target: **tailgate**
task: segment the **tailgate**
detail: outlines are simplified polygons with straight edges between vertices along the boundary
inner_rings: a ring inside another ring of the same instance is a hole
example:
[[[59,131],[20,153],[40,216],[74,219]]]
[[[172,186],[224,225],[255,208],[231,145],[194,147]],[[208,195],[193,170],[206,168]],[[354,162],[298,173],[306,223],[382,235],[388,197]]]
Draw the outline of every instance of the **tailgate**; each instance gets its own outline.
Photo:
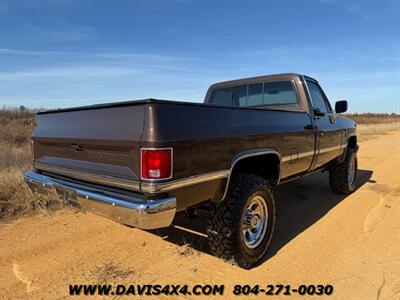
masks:
[[[57,168],[64,171],[59,174],[66,175],[65,170],[70,170],[81,174],[85,173],[132,180],[139,180],[139,163],[140,141],[143,132],[145,104],[141,103],[136,104],[132,103],[128,106],[104,107],[98,107],[73,110],[46,112],[37,114],[35,120],[35,126],[32,137],[34,144],[34,164],[35,168],[53,172],[57,174]]]

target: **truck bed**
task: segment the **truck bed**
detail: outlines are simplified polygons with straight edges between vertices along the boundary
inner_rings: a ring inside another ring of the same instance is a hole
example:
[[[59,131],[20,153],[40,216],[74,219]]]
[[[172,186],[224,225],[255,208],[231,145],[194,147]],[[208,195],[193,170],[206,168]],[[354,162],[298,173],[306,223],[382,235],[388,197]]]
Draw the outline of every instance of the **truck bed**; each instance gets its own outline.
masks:
[[[299,134],[310,119],[306,112],[283,111],[275,109],[267,109],[227,107],[208,104],[147,99],[141,100],[96,105],[54,110],[38,113],[35,120],[36,124],[33,132],[34,150],[34,165],[36,169],[62,175],[69,175],[71,170],[75,171],[73,177],[79,179],[99,181],[99,175],[108,177],[102,182],[110,182],[114,179],[129,181],[119,186],[135,186],[140,186],[140,147],[172,147],[174,152],[173,173],[172,181],[196,175],[229,169],[232,157],[237,153],[250,149],[268,147],[282,150],[282,156],[290,155],[291,147],[282,147],[290,137],[292,144],[301,144],[301,152],[314,151],[314,142],[305,142],[304,134]],[[288,166],[285,170],[289,172],[295,172],[298,166]],[[304,162],[309,165],[312,157]],[[286,135],[284,141],[282,134]]]

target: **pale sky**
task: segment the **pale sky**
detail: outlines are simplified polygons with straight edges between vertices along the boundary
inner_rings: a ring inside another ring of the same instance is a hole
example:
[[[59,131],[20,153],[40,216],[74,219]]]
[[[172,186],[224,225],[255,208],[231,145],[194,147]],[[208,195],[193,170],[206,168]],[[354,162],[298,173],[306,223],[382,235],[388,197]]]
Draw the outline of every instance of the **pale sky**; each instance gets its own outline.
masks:
[[[309,75],[319,80],[332,103],[342,99],[348,100],[350,112],[400,112],[400,1],[347,1],[343,0],[243,1],[147,0],[125,1],[53,0],[28,0],[12,1],[0,0],[0,105],[48,108],[67,107],[97,103],[149,98],[201,102],[209,85],[219,81],[275,73],[294,72]]]

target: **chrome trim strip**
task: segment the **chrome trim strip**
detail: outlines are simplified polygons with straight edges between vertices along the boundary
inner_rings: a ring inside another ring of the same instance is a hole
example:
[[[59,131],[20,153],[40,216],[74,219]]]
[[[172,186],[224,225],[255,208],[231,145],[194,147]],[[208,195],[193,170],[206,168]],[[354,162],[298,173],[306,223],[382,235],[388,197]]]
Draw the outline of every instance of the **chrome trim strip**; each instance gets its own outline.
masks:
[[[102,184],[114,187],[147,193],[151,194],[165,192],[184,187],[224,178],[228,178],[228,185],[230,181],[230,175],[235,164],[240,160],[247,157],[268,154],[276,154],[279,158],[281,163],[290,161],[290,156],[281,157],[280,153],[276,150],[270,149],[271,150],[266,150],[244,154],[235,159],[231,166],[231,168],[226,170],[221,170],[203,174],[195,175],[185,178],[172,181],[163,182],[143,181],[142,182],[109,176],[76,170],[68,168],[35,162],[33,164],[34,168],[39,170],[62,175],[75,179],[89,182],[97,184]],[[319,151],[319,153],[323,153],[337,150],[345,148],[346,144],[344,145],[326,148]],[[308,152],[299,153],[297,158],[302,158],[314,155],[314,151],[306,151]],[[225,189],[223,199],[228,191]],[[280,174],[281,172],[281,165],[280,167]]]
[[[297,159],[304,158],[304,157],[313,156],[314,154],[314,150],[310,151],[304,152],[298,154],[297,157]],[[282,157],[282,162],[286,162],[291,160],[291,156],[290,155]]]
[[[186,178],[173,181],[158,183],[141,181],[141,183],[138,181],[130,180],[103,175],[86,172],[63,167],[40,163],[41,162],[34,162],[33,165],[35,169],[65,176],[75,179],[89,182],[97,184],[102,184],[115,187],[120,188],[147,193],[155,193],[166,192],[175,189],[210,181],[228,177],[230,170],[223,170],[192,176]]]
[[[312,156],[316,153],[315,152],[314,150],[310,151],[301,153],[298,154],[298,158],[302,158],[310,156]]]
[[[121,188],[137,191],[140,191],[139,181],[130,180],[116,177],[98,174],[77,170],[72,169],[59,166],[51,165],[38,162],[33,162],[33,167],[36,169],[47,172],[66,176],[74,179],[100,184]]]
[[[319,154],[328,152],[340,150],[344,148],[344,146],[342,145],[338,145],[340,146],[336,146],[324,148],[319,150]]]
[[[30,171],[23,176],[25,180],[33,192],[38,192],[44,194],[49,194],[85,211],[89,211],[102,216],[112,219],[121,223],[144,229],[152,229],[164,227],[168,227],[173,221],[176,211],[176,198],[172,197],[154,200],[147,200],[138,198],[133,196],[121,195],[114,193],[110,195],[101,190],[91,191],[89,187],[74,184],[64,180],[57,179]]]
[[[204,174],[191,176],[186,178],[164,183],[156,183],[158,184],[144,182],[143,180],[141,183],[141,191],[148,193],[155,193],[166,192],[175,189],[181,188],[192,185],[203,183],[209,181],[215,180],[228,177],[230,170],[221,170]]]
[[[236,163],[245,158],[262,155],[270,154],[274,154],[278,156],[280,162],[278,183],[278,185],[281,177],[282,165],[282,158],[279,152],[273,149],[267,148],[264,149],[259,151],[258,151],[242,154],[244,155],[239,155],[233,162],[229,171],[229,174],[224,193],[220,201],[222,201],[225,199],[229,186],[233,169],[236,164]]]
[[[319,154],[334,151],[343,149],[347,147],[347,144],[337,146],[324,148],[319,150],[318,153]],[[302,158],[315,155],[314,154],[314,151],[310,151],[306,152],[303,152],[298,154],[297,159]],[[289,156],[286,156],[282,157],[282,162],[286,162],[291,160],[290,158],[290,154]]]

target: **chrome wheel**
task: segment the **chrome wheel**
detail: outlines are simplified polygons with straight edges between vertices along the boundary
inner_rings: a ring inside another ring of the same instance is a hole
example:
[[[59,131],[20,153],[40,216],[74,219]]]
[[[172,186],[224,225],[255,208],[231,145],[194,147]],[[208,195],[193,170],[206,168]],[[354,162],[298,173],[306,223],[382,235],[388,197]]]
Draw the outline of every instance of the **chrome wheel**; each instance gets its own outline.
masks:
[[[354,158],[353,158],[349,161],[348,172],[348,177],[347,179],[349,184],[352,184],[354,180],[356,169]]]
[[[256,195],[249,202],[244,213],[242,224],[242,231],[243,239],[245,244],[248,248],[253,249],[257,247],[262,242],[266,232],[268,221],[268,213],[266,201],[262,196]]]

